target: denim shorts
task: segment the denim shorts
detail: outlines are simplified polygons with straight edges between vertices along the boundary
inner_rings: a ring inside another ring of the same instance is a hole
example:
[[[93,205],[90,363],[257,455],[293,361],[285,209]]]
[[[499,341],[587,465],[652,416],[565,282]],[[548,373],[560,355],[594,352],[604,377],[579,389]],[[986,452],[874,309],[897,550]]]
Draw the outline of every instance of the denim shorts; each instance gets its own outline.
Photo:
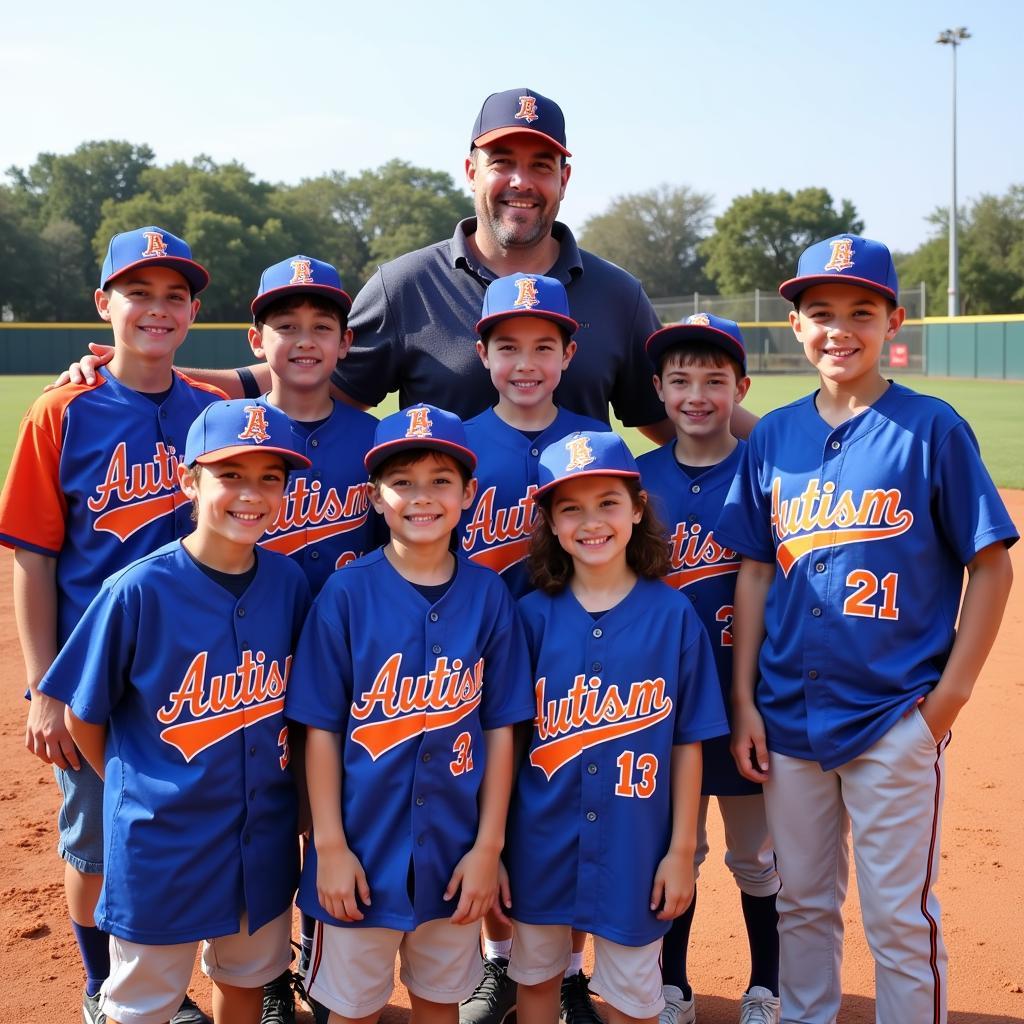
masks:
[[[87,874],[103,874],[103,782],[82,757],[79,771],[54,768],[54,772],[63,797],[58,816],[59,837],[58,852],[65,861],[81,872]]]

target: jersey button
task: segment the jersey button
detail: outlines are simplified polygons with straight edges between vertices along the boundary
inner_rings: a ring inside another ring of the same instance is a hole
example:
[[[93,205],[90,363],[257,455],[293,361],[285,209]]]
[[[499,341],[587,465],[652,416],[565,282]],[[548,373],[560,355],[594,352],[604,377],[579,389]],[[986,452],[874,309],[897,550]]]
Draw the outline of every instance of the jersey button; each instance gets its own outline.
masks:
[[[693,523],[697,521],[697,516],[694,514],[692,514],[687,517],[687,521],[691,523]]]
[[[831,441],[831,449],[838,451],[841,447],[841,443],[837,440]]]
[[[251,842],[251,837],[248,833],[244,837],[243,841],[245,845],[249,845]]]
[[[440,655],[442,651],[442,647],[438,644],[434,644],[432,647],[432,652],[436,655]]]
[[[586,814],[587,821],[592,822],[596,821],[598,817],[597,813],[593,811],[588,811]]]
[[[421,796],[417,796],[415,802],[417,806],[423,806],[425,803],[425,799]]]
[[[808,671],[808,678],[814,680],[818,678],[818,671],[813,669]]]
[[[600,638],[603,636],[603,632],[601,628],[598,627],[593,630],[592,635],[596,638]]]
[[[317,439],[313,439],[310,443],[311,443],[311,447],[318,447],[319,443]]]
[[[250,746],[249,751],[250,756],[255,756],[257,751],[257,749],[255,745],[251,745],[253,746]]]
[[[694,484],[691,488],[691,492],[695,494],[699,494],[701,489],[699,484]]]
[[[425,838],[422,834],[421,836],[417,837],[417,845],[421,847],[425,844]]]
[[[597,774],[598,770],[598,766],[594,763],[587,764],[587,770],[588,774],[593,775]]]
[[[436,622],[439,620],[439,616],[437,612],[432,612],[428,615],[431,622]]]
[[[313,550],[315,551],[311,552],[310,557],[313,560],[318,560],[320,556],[318,551]]]
[[[602,669],[602,663],[594,661],[591,667],[593,672],[600,672]]]
[[[240,618],[245,616],[246,612],[244,607],[240,607],[237,611],[237,614]]]
[[[540,453],[538,448],[534,448],[530,450],[533,457],[538,457]]]
[[[821,573],[826,570],[826,565],[822,562],[818,562],[815,566],[816,572]]]
[[[423,753],[421,760],[425,763],[430,762],[432,754],[428,751],[428,752]]]
[[[822,609],[819,607],[813,607],[812,610],[812,615],[815,617],[820,617],[822,613]]]

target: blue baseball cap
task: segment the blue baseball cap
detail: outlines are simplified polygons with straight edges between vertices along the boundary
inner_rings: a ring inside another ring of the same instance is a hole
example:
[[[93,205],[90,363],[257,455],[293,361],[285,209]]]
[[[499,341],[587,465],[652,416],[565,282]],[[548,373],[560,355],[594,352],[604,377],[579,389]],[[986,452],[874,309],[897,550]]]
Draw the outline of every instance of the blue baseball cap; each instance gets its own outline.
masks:
[[[281,456],[291,468],[304,469],[311,467],[310,460],[292,448],[293,436],[291,421],[287,415],[273,406],[244,399],[235,399],[215,402],[207,406],[192,423],[187,436],[184,459],[185,465],[213,463],[239,455],[256,451],[273,453]]]
[[[476,454],[469,448],[462,420],[450,412],[425,403],[407,407],[380,420],[375,431],[374,444],[364,457],[364,465],[370,474],[383,461],[397,452],[412,449],[429,449],[449,454],[474,472],[477,462]]]
[[[746,376],[746,352],[741,330],[736,322],[708,313],[701,312],[688,316],[677,324],[672,324],[655,331],[646,341],[646,351],[652,362],[657,366],[665,350],[675,345],[684,344],[688,341],[701,341],[714,345],[740,364],[742,372]]]
[[[545,319],[560,325],[572,335],[579,327],[578,322],[569,315],[568,298],[563,284],[556,279],[541,275],[519,273],[496,279],[489,284],[485,292],[481,318],[476,325],[476,331],[480,337],[497,323],[514,316],[531,316]]]
[[[630,451],[621,437],[613,432],[579,431],[566,436],[545,448],[538,463],[538,487],[534,494],[535,499],[550,491],[565,480],[581,477],[602,475],[640,480],[640,471]]]
[[[286,295],[293,294],[316,294],[328,299],[340,307],[346,317],[352,306],[352,299],[343,289],[339,273],[333,265],[304,255],[296,255],[267,268],[262,273],[258,293],[250,305],[254,321],[258,320],[261,313],[269,304]]]
[[[796,276],[782,283],[779,288],[780,296],[794,302],[801,292],[814,285],[838,281],[867,288],[879,293],[895,302],[898,300],[898,278],[890,251],[883,243],[851,234],[841,234],[813,244],[804,250],[799,259]]]
[[[486,146],[507,135],[525,133],[537,135],[553,145],[566,157],[573,155],[566,148],[564,116],[557,103],[526,87],[491,94],[484,102],[474,124],[471,140],[471,148]]]
[[[206,269],[193,259],[190,247],[184,240],[157,226],[148,226],[116,234],[111,238],[101,270],[100,289],[105,290],[113,279],[134,268],[144,264],[169,267],[179,272],[188,282],[193,296],[203,291],[209,284],[210,276]]]

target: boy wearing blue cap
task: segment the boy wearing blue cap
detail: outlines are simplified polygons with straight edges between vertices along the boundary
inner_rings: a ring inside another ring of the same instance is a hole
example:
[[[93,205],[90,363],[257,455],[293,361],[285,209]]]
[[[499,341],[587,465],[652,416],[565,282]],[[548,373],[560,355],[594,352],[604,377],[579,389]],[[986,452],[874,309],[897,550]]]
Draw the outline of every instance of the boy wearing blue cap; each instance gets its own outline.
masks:
[[[176,1013],[191,977],[197,941],[205,940],[203,965],[214,984],[214,1017],[217,1024],[259,1021],[264,984],[278,975],[290,960],[290,909],[298,874],[297,803],[283,710],[292,654],[309,601],[309,587],[300,569],[283,556],[256,550],[256,544],[278,511],[289,469],[308,468],[308,460],[291,447],[291,423],[280,411],[243,400],[209,404],[190,427],[176,478],[192,506],[196,529],[183,540],[174,540],[108,577],[38,687],[41,692],[64,703],[71,736],[103,782],[104,881],[96,911],[97,925],[110,935],[111,970],[101,989],[99,1012],[119,1024],[160,1024]]]
[[[795,305],[789,321],[821,383],[817,393],[768,414],[753,431],[716,532],[718,541],[743,555],[736,588],[732,750],[741,775],[762,784],[782,885],[778,898],[782,1020],[832,1023],[839,1013],[844,900],[849,866],[847,835],[852,826],[863,921],[876,963],[876,1014],[879,1021],[946,1021],[946,956],[933,889],[940,861],[940,823],[949,729],[967,700],[996,635],[1012,577],[1007,547],[1019,538],[981,458],[968,424],[943,402],[885,379],[878,368],[884,344],[895,337],[904,319],[892,257],[883,244],[851,234],[810,245],[800,258],[797,275],[779,288]]]
[[[248,339],[255,355],[266,361],[270,372],[271,390],[256,401],[281,410],[292,420],[292,445],[311,461],[311,469],[291,473],[284,501],[260,546],[289,555],[305,572],[314,597],[331,573],[384,541],[381,519],[371,508],[363,459],[372,444],[377,420],[371,415],[331,398],[331,376],[338,362],[346,357],[353,335],[346,322],[352,304],[333,265],[301,254],[280,261],[262,272],[258,292],[251,305],[253,322]],[[294,1021],[294,997],[288,971],[267,987],[264,1017],[267,1021]],[[310,917],[302,916],[300,976],[308,966],[314,923]]]
[[[742,334],[737,323],[708,313],[699,313],[652,333],[645,346],[655,370],[654,386],[676,431],[676,439],[636,460],[651,498],[670,535],[670,570],[666,580],[690,598],[711,640],[723,700],[728,708],[732,674],[733,603],[740,555],[718,543],[715,528],[745,445],[729,432],[733,409],[746,396],[750,383]],[[715,795],[725,826],[726,845],[725,860],[739,889],[751,958],[751,971],[740,1009],[740,1024],[773,1020],[778,1016],[778,950],[776,896],[779,886],[760,786],[740,777],[729,752],[728,736],[704,741],[695,878],[708,852],[706,821],[710,797]],[[692,1024],[696,1019],[695,1001],[687,974],[688,944],[697,901],[695,886],[693,901],[665,935],[662,958],[665,1006],[660,1024]]]
[[[15,605],[30,694],[26,746],[45,762],[53,764],[62,793],[59,851],[65,862],[65,887],[70,917],[87,976],[82,1011],[88,1024],[98,1020],[98,991],[109,969],[108,937],[96,929],[93,914],[102,881],[101,782],[80,756],[65,726],[63,704],[39,692],[37,685],[108,575],[191,529],[187,506],[177,488],[176,470],[189,426],[203,408],[223,395],[217,389],[192,381],[172,369],[173,358],[196,315],[210,275],[194,259],[186,242],[160,227],[149,226],[115,235],[110,241],[95,298],[97,312],[113,330],[114,357],[90,385],[75,385],[43,394],[25,415],[0,502],[0,542],[15,549]],[[204,1019],[190,1003],[175,1019],[176,1024]]]
[[[460,548],[471,560],[498,571],[516,599],[532,590],[526,563],[530,536],[536,517],[532,496],[537,486],[539,458],[544,448],[566,434],[582,430],[607,430],[606,424],[557,406],[553,395],[577,349],[573,336],[579,324],[570,316],[566,289],[560,280],[543,275],[518,273],[491,281],[485,292],[476,347],[499,398],[495,406],[465,422],[468,443],[478,455],[476,500],[460,522]],[[490,914],[484,925],[485,974],[479,988],[460,1010],[461,1024],[499,1024],[515,1007],[516,985],[506,977],[512,938],[511,926]],[[583,934],[578,938],[578,961],[568,974],[577,975],[582,968]]]
[[[476,460],[457,416],[429,405],[416,405],[382,419],[365,460],[373,504],[383,515],[391,534],[389,543],[330,577],[320,593],[304,627],[287,696],[286,716],[307,726],[307,775],[314,829],[300,884],[299,906],[318,920],[307,990],[335,1021],[374,1020],[389,999],[397,953],[417,1022],[456,1024],[458,1003],[475,989],[481,973],[477,922],[495,901],[512,775],[512,724],[532,718],[534,710],[524,638],[509,592],[493,572],[453,555],[450,544],[461,513],[474,500]]]
[[[573,336],[579,324],[570,316],[565,288],[559,280],[537,274],[515,274],[492,281],[485,291],[476,347],[498,396],[496,405],[465,423],[467,441],[478,457],[476,499],[460,523],[460,548],[467,557],[500,573],[516,599],[531,590],[526,564],[529,537],[535,518],[531,495],[536,487],[540,451],[555,440],[579,429],[604,430],[606,425],[555,405],[554,392],[577,349]]]

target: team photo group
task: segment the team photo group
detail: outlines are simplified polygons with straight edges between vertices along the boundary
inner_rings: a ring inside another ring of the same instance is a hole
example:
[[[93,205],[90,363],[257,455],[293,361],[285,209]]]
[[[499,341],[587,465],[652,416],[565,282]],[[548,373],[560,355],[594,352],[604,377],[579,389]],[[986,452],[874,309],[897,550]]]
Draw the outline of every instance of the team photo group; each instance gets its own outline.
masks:
[[[471,127],[464,168],[476,215],[453,226],[453,236],[382,265],[353,299],[330,262],[286,252],[252,284],[251,365],[234,370],[177,369],[175,358],[212,283],[200,253],[165,227],[149,224],[111,237],[94,297],[113,339],[68,369],[26,412],[0,500],[0,543],[14,549],[14,601],[28,684],[26,746],[56,773],[65,898],[85,977],[81,1005],[65,1009],[88,1024],[210,1024],[189,993],[198,949],[217,1024],[376,1023],[399,976],[418,1024],[694,1024],[701,1016],[687,964],[714,799],[746,935],[719,955],[743,966],[734,999],[740,1024],[830,1024],[840,1015],[844,904],[853,850],[880,1024],[945,1024],[947,961],[936,895],[947,743],[995,639],[1012,580],[1008,548],[1019,538],[966,422],[947,404],[885,377],[885,355],[905,320],[893,258],[883,242],[846,233],[809,244],[778,291],[791,305],[792,344],[819,379],[814,392],[759,419],[742,407],[751,383],[740,325],[707,311],[663,325],[635,276],[583,249],[557,217],[572,172],[563,113],[554,100],[522,87],[488,95]],[[636,458],[614,421],[657,446]],[[396,392],[398,412],[370,414]]]

